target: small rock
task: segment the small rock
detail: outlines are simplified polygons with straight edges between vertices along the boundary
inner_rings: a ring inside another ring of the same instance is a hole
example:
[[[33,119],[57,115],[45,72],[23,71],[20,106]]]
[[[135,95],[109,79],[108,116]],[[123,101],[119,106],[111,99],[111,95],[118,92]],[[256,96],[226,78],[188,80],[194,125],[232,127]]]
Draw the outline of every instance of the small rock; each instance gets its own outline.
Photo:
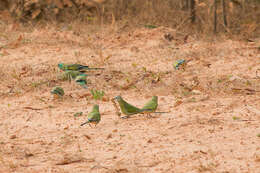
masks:
[[[34,154],[29,152],[26,152],[25,155],[26,158],[34,156]]]
[[[110,100],[108,97],[104,97],[103,96],[102,101],[107,102]]]
[[[64,131],[65,130],[69,129],[69,126],[65,126],[67,127],[64,127]]]
[[[198,95],[202,94],[201,93],[201,91],[197,90],[192,90],[192,93]]]
[[[84,135],[84,137],[86,137],[89,141],[91,138],[91,137],[87,135]]]
[[[18,136],[15,135],[12,135],[11,134],[10,139],[14,139]]]
[[[183,102],[179,100],[175,102],[174,107],[176,107],[183,103]]]
[[[148,143],[152,143],[152,140],[150,139],[146,142]]]
[[[112,133],[108,134],[107,139],[108,139],[112,138],[112,134],[110,134]]]

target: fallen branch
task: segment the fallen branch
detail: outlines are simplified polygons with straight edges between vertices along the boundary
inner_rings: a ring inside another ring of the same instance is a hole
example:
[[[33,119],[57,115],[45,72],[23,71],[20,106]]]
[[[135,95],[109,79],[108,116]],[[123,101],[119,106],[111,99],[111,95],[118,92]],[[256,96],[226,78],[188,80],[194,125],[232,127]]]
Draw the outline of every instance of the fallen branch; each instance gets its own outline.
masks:
[[[28,106],[24,107],[24,109],[39,110],[43,110],[45,108],[35,108]]]

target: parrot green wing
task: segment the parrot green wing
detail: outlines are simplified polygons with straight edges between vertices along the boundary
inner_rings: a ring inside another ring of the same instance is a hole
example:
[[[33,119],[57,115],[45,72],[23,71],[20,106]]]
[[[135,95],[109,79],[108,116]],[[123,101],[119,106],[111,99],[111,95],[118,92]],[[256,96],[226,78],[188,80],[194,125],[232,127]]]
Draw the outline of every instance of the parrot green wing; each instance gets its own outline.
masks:
[[[80,70],[82,65],[78,64],[70,64],[66,65],[65,69],[68,70],[79,71]]]
[[[69,71],[65,71],[60,77],[59,75],[59,79],[64,80],[69,80],[74,79],[78,76],[82,74],[81,72],[77,71],[67,70]]]
[[[88,75],[84,74],[80,74],[80,75],[76,77],[75,82],[81,86],[86,89],[88,89],[87,85],[85,84],[87,84],[86,77]]]
[[[101,118],[100,115],[99,109],[99,105],[94,105],[91,112],[88,114],[88,121],[91,122],[96,121],[94,122],[99,122]]]
[[[100,112],[99,111],[99,107],[98,105],[94,105],[91,112],[88,114],[87,118],[88,120],[84,123],[81,124],[81,126],[82,126],[88,123],[96,123],[96,124],[100,122],[101,118]]]
[[[93,122],[99,122],[101,118],[100,115],[100,113],[98,112],[92,112],[90,113],[89,113],[88,117],[88,121],[91,122],[95,121]]]
[[[62,97],[64,95],[64,91],[61,87],[57,86],[55,87],[51,90],[52,95],[53,94],[54,94],[58,95]]]
[[[76,64],[67,64],[61,63],[59,64],[58,65],[58,66],[61,70],[66,71],[70,70],[74,71],[78,71],[83,72],[89,70],[104,70],[104,68],[90,68],[90,67],[86,65]]]
[[[120,108],[123,114],[127,115],[131,115],[141,113],[142,111],[142,110],[128,103],[124,100],[123,99],[122,97],[118,97],[117,101],[118,101]]]

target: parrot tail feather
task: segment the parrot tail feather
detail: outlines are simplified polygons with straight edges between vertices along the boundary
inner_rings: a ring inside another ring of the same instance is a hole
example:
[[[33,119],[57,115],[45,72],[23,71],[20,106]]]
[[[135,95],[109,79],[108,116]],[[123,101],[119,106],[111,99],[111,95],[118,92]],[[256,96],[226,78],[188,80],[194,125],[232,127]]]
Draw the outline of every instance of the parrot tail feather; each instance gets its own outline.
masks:
[[[169,112],[152,112],[155,113],[171,113]]]
[[[104,70],[106,68],[87,68],[90,70]]]
[[[87,121],[83,123],[79,126],[82,126],[90,122],[88,121]]]

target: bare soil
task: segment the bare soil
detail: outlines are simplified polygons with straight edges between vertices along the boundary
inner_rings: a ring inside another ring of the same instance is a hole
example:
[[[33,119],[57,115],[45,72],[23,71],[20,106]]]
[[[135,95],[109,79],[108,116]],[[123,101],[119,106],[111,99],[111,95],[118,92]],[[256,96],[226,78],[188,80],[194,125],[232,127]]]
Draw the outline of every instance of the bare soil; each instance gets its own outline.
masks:
[[[112,28],[101,29],[93,26],[86,26],[75,29],[65,26],[61,27],[33,28],[21,28],[16,24],[1,27],[3,31],[0,35],[0,74],[1,78],[0,93],[0,172],[6,173],[11,172],[85,172],[116,173],[134,172],[138,173],[147,172],[176,172],[181,173],[212,172],[217,173],[260,172],[260,60],[259,41],[249,42],[226,39],[220,39],[213,41],[202,41],[194,36],[188,36],[169,28],[161,27],[153,29],[143,28],[128,29]],[[89,88],[105,91],[105,97],[101,100],[94,100],[89,91],[82,88],[72,82],[58,80],[57,76],[62,73],[56,65],[61,62],[86,64],[92,67],[104,67],[105,71],[93,71],[88,78]],[[117,115],[110,99],[119,95],[132,104],[141,108],[154,94],[159,97],[158,111],[170,111],[164,114],[154,114],[152,119],[142,115],[135,115],[127,119],[120,119]],[[100,105],[101,121],[96,127],[80,126],[86,119],[86,115],[96,103]],[[62,86],[66,92],[63,100],[53,100],[50,92],[51,88],[58,85]],[[184,70],[174,70],[173,63],[178,59],[184,59],[189,60]],[[173,37],[173,41],[168,41],[163,36],[169,32]],[[74,113],[83,111],[83,116],[74,117]]]

